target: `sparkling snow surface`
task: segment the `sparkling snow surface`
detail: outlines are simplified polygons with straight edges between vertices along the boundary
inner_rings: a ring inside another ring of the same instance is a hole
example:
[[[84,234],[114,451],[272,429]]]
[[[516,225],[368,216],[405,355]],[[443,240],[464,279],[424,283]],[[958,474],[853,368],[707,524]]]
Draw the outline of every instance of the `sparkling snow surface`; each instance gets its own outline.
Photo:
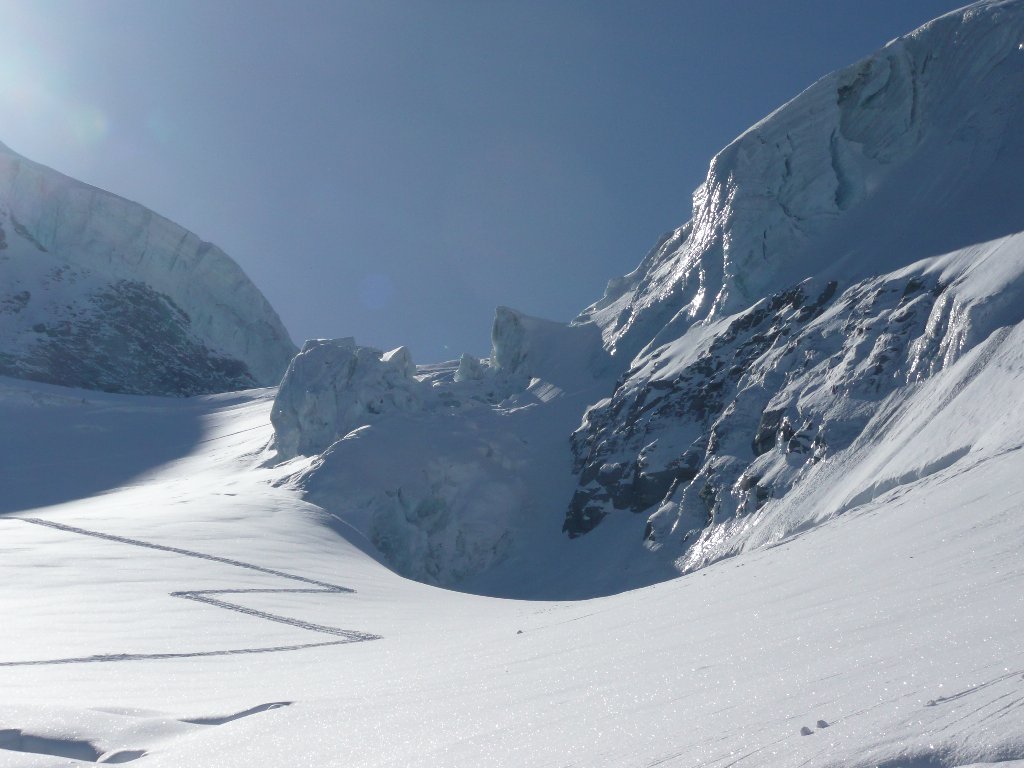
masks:
[[[134,760],[141,766],[556,766],[741,765],[953,766],[1024,759],[1024,565],[1018,553],[1024,530],[1020,451],[1007,449],[906,482],[812,530],[668,582],[615,596],[576,602],[535,602],[488,598],[444,590],[400,578],[330,529],[322,511],[272,483],[282,470],[265,469],[272,389],[180,401],[95,394],[2,379],[0,409],[4,425],[36,424],[34,431],[5,429],[0,438],[0,473],[18,498],[0,519],[0,766],[59,766]],[[976,379],[980,402],[1017,380]],[[566,551],[601,556],[597,546],[552,536]],[[85,497],[33,509],[32,494],[45,501]],[[180,594],[207,593],[219,606]]]

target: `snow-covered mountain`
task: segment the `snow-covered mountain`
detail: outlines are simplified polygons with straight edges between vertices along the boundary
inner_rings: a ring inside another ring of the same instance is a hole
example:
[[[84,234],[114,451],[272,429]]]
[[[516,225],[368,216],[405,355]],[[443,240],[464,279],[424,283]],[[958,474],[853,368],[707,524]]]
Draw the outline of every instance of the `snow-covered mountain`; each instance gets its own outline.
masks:
[[[713,161],[691,221],[568,326],[498,309],[492,330],[493,355],[417,367],[407,350],[361,348],[353,339],[307,341],[278,387],[174,399],[83,390],[0,377],[0,767],[67,768],[118,762],[146,767],[1020,768],[1024,766],[1024,218],[1014,181],[1022,170],[1019,87],[1024,72],[1024,0],[976,3],[825,79],[742,136]],[[65,244],[21,208],[4,209],[5,265],[44,263]],[[172,274],[200,276],[204,259],[167,269],[150,288],[165,309],[221,330],[199,287],[167,294]],[[100,243],[142,241],[174,226],[142,217],[136,240],[122,218],[87,215],[118,236],[82,237],[92,260],[106,264]],[[86,296],[100,271],[67,270],[40,295]],[[104,274],[131,281],[111,252]],[[34,312],[36,296],[9,300]],[[96,207],[128,204],[97,194]]]
[[[1024,317],[1024,131],[1024,7],[1015,2],[983,2],[933,21],[856,64],[824,78],[740,136],[712,160],[706,181],[694,194],[692,219],[662,239],[633,272],[610,282],[606,294],[566,328],[499,309],[492,359],[405,370],[401,384],[298,363],[326,348],[307,348],[286,376],[275,412],[281,458],[315,457],[294,476],[297,486],[366,536],[395,568],[416,578],[491,592],[485,571],[522,569],[551,551],[545,539],[566,535],[578,541],[610,527],[593,591],[610,591],[698,567],[746,548],[777,542],[884,492],[953,465],[970,467],[1023,443],[1018,350]],[[382,351],[359,351],[350,340],[342,368],[392,370]],[[478,491],[485,477],[494,494]]]
[[[743,134],[714,158],[705,183],[695,192],[693,219],[661,241],[633,273],[611,282],[604,298],[584,312],[577,322],[597,324],[609,349],[632,360],[610,397],[591,408],[572,440],[579,485],[564,523],[569,535],[583,535],[612,513],[642,517],[647,542],[692,568],[747,546],[775,541],[887,489],[957,461],[971,463],[1008,448],[1022,431],[1016,390],[995,384],[1007,371],[1018,372],[1016,353],[1024,312],[1024,201],[1019,191],[1024,159],[1024,12],[1017,2],[987,2],[939,18],[852,66],[826,77]],[[984,391],[988,408],[957,429],[963,406]],[[828,502],[815,493],[828,486]]]
[[[277,384],[295,348],[274,310],[234,261],[216,247],[144,207],[69,178],[20,156],[0,143],[0,374],[114,392],[185,395]]]

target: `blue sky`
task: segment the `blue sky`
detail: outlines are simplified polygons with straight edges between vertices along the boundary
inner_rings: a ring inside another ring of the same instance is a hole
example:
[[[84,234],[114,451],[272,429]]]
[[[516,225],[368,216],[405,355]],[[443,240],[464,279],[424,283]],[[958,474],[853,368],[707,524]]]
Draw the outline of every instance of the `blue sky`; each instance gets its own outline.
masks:
[[[593,2],[428,0],[401,2],[148,2],[0,1],[0,141],[38,162],[151,207],[227,250],[264,291],[295,338],[347,336],[385,349],[407,343],[418,363],[487,352],[493,308],[500,304],[566,322],[601,294],[608,279],[631,270],[661,233],[683,223],[711,156],[740,132],[824,74],[847,64],[960,3],[933,0]]]

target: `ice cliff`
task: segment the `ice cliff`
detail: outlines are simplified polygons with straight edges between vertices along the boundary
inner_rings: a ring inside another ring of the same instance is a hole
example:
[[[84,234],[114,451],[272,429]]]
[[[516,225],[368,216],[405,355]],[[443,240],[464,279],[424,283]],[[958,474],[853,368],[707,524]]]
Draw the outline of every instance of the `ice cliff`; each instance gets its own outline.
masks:
[[[433,583],[458,584],[500,563],[526,542],[521,531],[530,520],[552,511],[551,500],[563,498],[572,490],[565,440],[586,404],[606,387],[607,356],[596,328],[570,326],[534,318],[504,307],[497,309],[492,331],[493,353],[483,361],[466,354],[458,361],[415,367],[405,347],[386,353],[345,339],[308,341],[286,371],[271,415],[275,428],[275,461],[293,460],[297,467],[291,482],[344,524],[344,531],[358,530],[394,569],[405,575]]]
[[[404,373],[400,388],[378,377],[373,399],[318,383],[308,398],[327,398],[297,422],[312,449],[334,441],[299,477],[299,485],[365,533],[390,562],[406,573],[440,583],[457,583],[505,561],[522,566],[531,556],[571,559],[601,578],[611,567],[637,574],[640,562],[660,562],[674,573],[695,568],[749,547],[771,544],[954,465],[967,471],[999,453],[1024,447],[1024,1],[982,2],[942,17],[815,84],[744,133],[716,156],[694,197],[691,221],[667,234],[630,274],[610,281],[605,295],[567,326],[497,310],[493,355]],[[360,404],[360,419],[331,415],[326,426],[316,414],[350,414],[349,402],[378,402],[380,415]],[[375,461],[401,444],[401,460],[382,475]],[[286,428],[277,430],[284,455],[299,443]],[[386,370],[381,353],[370,354],[372,370]],[[561,526],[563,549],[548,544]]]
[[[1019,230],[1024,211],[1019,189],[1019,166],[1024,140],[1020,127],[1024,56],[1020,4],[1014,1],[980,3],[935,20],[854,65],[827,76],[742,134],[712,159],[706,180],[694,194],[691,220],[664,238],[630,275],[611,281],[605,296],[579,317],[600,325],[609,346],[628,356],[680,336],[696,323],[727,316],[816,274],[851,281]]]
[[[114,392],[184,395],[277,384],[295,348],[274,310],[234,261],[213,245],[142,206],[74,180],[28,160],[0,144],[0,374]]]
[[[1024,316],[1024,240],[1024,198],[1018,192],[1024,162],[1024,47],[1024,4],[987,1],[941,17],[847,69],[827,76],[743,134],[717,155],[694,198],[692,220],[663,239],[633,273],[611,282],[605,296],[576,321],[600,326],[607,348],[631,361],[610,397],[589,409],[571,442],[579,483],[562,527],[571,537],[588,533],[610,514],[630,513],[643,520],[646,544],[691,568],[757,542],[776,540],[843,507],[843,496],[815,497],[813,489],[832,488],[837,477],[860,477],[863,487],[846,495],[864,500],[875,490],[970,453],[981,425],[962,431],[940,456],[920,447],[862,475],[861,462],[886,452],[884,436],[903,420],[943,420],[933,406],[938,392],[965,386],[978,372],[964,361],[1011,332]],[[990,423],[1015,403],[993,404]]]

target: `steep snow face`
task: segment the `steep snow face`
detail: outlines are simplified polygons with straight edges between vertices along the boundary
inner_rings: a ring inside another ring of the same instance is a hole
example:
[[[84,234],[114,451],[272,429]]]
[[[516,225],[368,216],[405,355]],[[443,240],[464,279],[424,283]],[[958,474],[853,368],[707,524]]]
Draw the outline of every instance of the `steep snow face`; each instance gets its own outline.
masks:
[[[572,439],[579,484],[563,524],[570,537],[585,534],[616,510],[629,511],[647,546],[688,570],[751,546],[773,542],[890,489],[958,462],[977,462],[1020,445],[1019,395],[1024,379],[1014,344],[1024,329],[1024,198],[1015,189],[1023,169],[1024,3],[988,1],[940,18],[848,69],[825,78],[738,138],[713,160],[706,183],[695,193],[693,220],[664,238],[633,273],[611,283],[605,297],[576,321],[599,326],[608,349],[633,360],[611,396],[590,408]],[[966,408],[973,411],[965,426],[955,427]]]
[[[389,353],[356,345],[352,339],[310,341],[288,367],[272,411],[278,460],[297,460],[291,484],[337,517],[346,530],[362,533],[391,567],[404,575],[434,584],[454,585],[488,570],[535,541],[531,528],[539,518],[548,521],[544,537],[555,538],[562,501],[570,495],[573,481],[565,441],[586,404],[611,384],[602,374],[609,360],[596,327],[570,327],[499,307],[493,327],[494,351],[490,359],[478,360],[465,354],[460,361],[416,368],[404,347]]]
[[[641,514],[647,543],[692,568],[753,544],[771,542],[894,487],[961,460],[974,462],[1024,444],[1024,426],[1017,403],[1024,380],[1018,349],[1024,330],[1024,235],[1016,235],[924,261],[892,273],[859,281],[840,293],[833,282],[817,285],[813,279],[723,321],[698,343],[686,336],[642,357],[611,398],[591,408],[573,439],[580,484],[566,517],[565,530],[572,536],[586,533],[616,508]],[[973,401],[973,413],[966,421],[958,410]]]
[[[139,205],[71,179],[21,157],[0,144],[0,373],[60,384],[122,392],[185,395],[277,383],[295,349],[274,310],[237,265],[219,249]]]
[[[1019,193],[1019,174],[1024,153],[1024,135],[1019,129],[1024,112],[1024,49],[1024,9],[1015,1],[982,3],[937,19],[853,66],[827,76],[740,136],[713,159],[705,183],[694,193],[692,220],[664,238],[630,275],[611,281],[604,297],[579,317],[601,326],[608,347],[627,358],[682,335],[693,323],[727,316],[818,273],[849,282],[1018,231],[1024,218],[1024,199]]]

